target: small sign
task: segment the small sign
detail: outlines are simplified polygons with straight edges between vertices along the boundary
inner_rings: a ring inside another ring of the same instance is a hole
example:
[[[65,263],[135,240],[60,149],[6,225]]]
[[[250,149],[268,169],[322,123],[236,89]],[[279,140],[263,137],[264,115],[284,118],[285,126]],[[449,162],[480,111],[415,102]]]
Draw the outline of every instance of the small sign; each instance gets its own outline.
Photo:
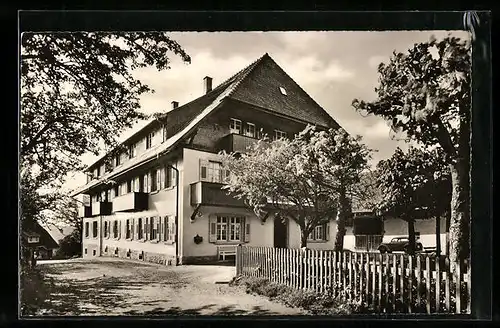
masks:
[[[82,197],[82,201],[84,205],[85,206],[89,207],[91,206],[90,201],[90,195],[86,194],[83,194]]]

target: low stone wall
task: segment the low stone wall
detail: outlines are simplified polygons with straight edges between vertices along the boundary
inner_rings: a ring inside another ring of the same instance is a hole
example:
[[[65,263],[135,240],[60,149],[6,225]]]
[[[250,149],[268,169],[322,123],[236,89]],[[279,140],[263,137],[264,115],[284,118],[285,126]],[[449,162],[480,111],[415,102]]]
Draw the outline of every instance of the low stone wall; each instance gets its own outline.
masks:
[[[212,255],[214,256],[196,256],[182,257],[181,259],[181,263],[182,265],[191,264],[210,264],[217,263],[218,259],[217,255]]]
[[[164,254],[155,253],[118,247],[119,248],[108,246],[103,248],[103,256],[117,257],[149,262],[164,265],[171,265],[175,266],[175,256]]]

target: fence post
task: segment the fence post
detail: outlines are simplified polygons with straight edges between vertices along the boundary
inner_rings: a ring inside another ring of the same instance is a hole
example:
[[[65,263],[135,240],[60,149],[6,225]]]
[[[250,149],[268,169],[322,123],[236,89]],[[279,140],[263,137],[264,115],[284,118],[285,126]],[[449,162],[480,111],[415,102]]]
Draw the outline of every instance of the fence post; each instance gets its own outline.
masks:
[[[372,271],[372,295],[372,302],[374,309],[376,305],[376,260],[377,254],[373,254],[373,268],[371,268]],[[368,257],[368,263],[370,266],[371,267],[371,260],[369,255]]]
[[[242,275],[241,274],[241,261],[242,255],[241,250],[242,252],[242,248],[241,244],[239,244],[236,249],[236,276]]]
[[[397,259],[397,255],[393,254],[391,254],[393,259],[393,267],[392,288],[392,310],[395,311],[396,311],[396,292],[397,290],[396,285],[398,281],[398,276]]]
[[[408,300],[408,307],[409,313],[412,313],[413,297],[413,291],[412,291],[414,279],[413,257],[409,256],[408,255],[409,265],[409,284],[408,289],[409,293]]]
[[[386,259],[384,270],[385,276],[385,311],[387,312],[389,309],[389,294],[390,290],[389,286],[390,272],[390,267],[391,255],[393,254],[387,254]]]
[[[384,254],[381,254],[377,255],[378,259],[379,259],[378,264],[378,301],[379,311],[382,311],[382,282],[383,268],[384,258]]]
[[[426,309],[428,314],[432,313],[431,312],[431,272],[430,259],[428,255],[426,255]]]
[[[420,288],[422,272],[421,273],[422,268],[421,267],[421,258],[419,253],[416,257],[417,265],[417,277],[416,279],[417,283],[417,287],[416,291],[417,295],[417,309],[420,310],[421,300],[421,295]]]
[[[333,254],[333,276],[332,274],[333,280],[333,286],[334,296],[336,297],[338,294],[338,276],[337,278],[338,269],[337,264],[338,256],[336,251],[334,251]]]
[[[358,282],[358,278],[360,277],[359,272],[360,262],[359,258],[358,253],[354,253],[354,290],[354,299],[357,300],[359,296],[363,294],[359,292],[362,289],[358,286],[362,286],[362,282],[360,278],[359,283]],[[361,256],[361,261],[363,260]]]
[[[461,313],[461,300],[462,296],[461,289],[461,282],[462,278],[461,271],[462,264],[461,262],[457,264],[454,264],[456,268],[455,272],[457,273],[453,276],[455,276],[456,286],[455,284],[456,292],[455,290],[456,313],[459,314]]]
[[[406,272],[405,267],[405,258],[404,254],[401,254],[400,259],[401,274],[400,275],[400,298],[402,309],[404,305],[404,288],[405,286],[404,285]]]
[[[436,258],[435,268],[436,273],[436,277],[435,282],[436,283],[435,288],[436,300],[435,298],[436,313],[440,313],[440,304],[441,284],[441,273],[440,269],[441,265],[440,256],[439,254]]]
[[[363,288],[363,280],[366,280],[366,290],[365,288],[366,294],[364,298],[365,300],[366,298],[366,303],[369,304],[372,300],[374,296],[375,295],[372,295],[372,299],[370,299],[370,288],[374,283],[374,281],[371,281],[371,276],[372,278],[371,272],[370,253],[366,254],[366,266],[365,263],[365,254],[362,254],[361,265],[362,265],[361,270],[366,274],[362,274],[364,279],[360,279],[361,290],[362,295],[364,291]],[[363,297],[361,297],[361,301],[363,301]]]

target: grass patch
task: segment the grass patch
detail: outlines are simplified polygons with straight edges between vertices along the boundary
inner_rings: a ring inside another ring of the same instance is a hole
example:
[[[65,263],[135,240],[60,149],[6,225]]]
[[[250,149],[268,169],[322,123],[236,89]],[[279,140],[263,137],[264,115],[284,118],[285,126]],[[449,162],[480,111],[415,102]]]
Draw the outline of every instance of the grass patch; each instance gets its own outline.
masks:
[[[348,301],[343,300],[327,293],[321,294],[311,291],[296,290],[287,286],[278,284],[270,281],[264,278],[246,277],[241,276],[234,279],[230,283],[231,286],[244,286],[248,294],[256,294],[267,297],[272,300],[277,301],[291,307],[303,309],[314,315],[340,315],[363,314],[370,313],[368,308],[360,302]]]

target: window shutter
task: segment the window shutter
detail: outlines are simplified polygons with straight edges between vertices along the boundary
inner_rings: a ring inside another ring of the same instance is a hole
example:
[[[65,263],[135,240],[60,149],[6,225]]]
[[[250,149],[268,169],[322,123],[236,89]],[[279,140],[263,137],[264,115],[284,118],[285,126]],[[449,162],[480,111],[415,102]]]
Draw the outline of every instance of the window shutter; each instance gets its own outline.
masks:
[[[244,242],[249,242],[250,240],[250,223],[247,223],[246,220],[243,220],[243,221],[245,225],[244,233],[245,232],[244,238]]]
[[[140,179],[139,177],[135,177],[134,180],[134,191],[136,192],[140,192]]]
[[[162,217],[159,217],[159,233],[158,231],[159,235],[159,241],[164,241],[164,222]]]
[[[144,230],[145,230],[144,232],[145,236],[145,240],[148,240],[149,232],[149,218],[146,218],[145,221],[145,226]]]
[[[200,180],[203,181],[207,179],[208,167],[208,161],[206,160],[200,159]]]
[[[122,223],[121,221],[122,220],[118,221],[118,239],[121,239],[122,227]]]
[[[171,186],[176,186],[177,172],[178,171],[176,171],[172,168],[170,168],[171,172]]]
[[[166,188],[165,179],[165,173],[166,167],[164,166],[159,169],[159,174],[160,180],[159,189],[163,189]]]
[[[151,192],[151,185],[152,187],[151,179],[152,177],[151,172],[148,172],[147,175],[147,192]]]
[[[130,239],[133,240],[135,239],[134,233],[135,231],[135,219],[133,219],[131,220],[131,224]]]
[[[325,231],[326,229],[325,234],[325,240],[328,241],[330,240],[330,225],[328,222],[326,225]]]
[[[156,177],[157,181],[156,182],[156,190],[160,190],[163,189],[162,186],[162,181],[161,176],[162,176],[161,172],[163,171],[161,168],[156,171]]]
[[[215,243],[217,239],[216,232],[217,231],[216,228],[217,217],[211,216],[209,219],[209,242]]]

